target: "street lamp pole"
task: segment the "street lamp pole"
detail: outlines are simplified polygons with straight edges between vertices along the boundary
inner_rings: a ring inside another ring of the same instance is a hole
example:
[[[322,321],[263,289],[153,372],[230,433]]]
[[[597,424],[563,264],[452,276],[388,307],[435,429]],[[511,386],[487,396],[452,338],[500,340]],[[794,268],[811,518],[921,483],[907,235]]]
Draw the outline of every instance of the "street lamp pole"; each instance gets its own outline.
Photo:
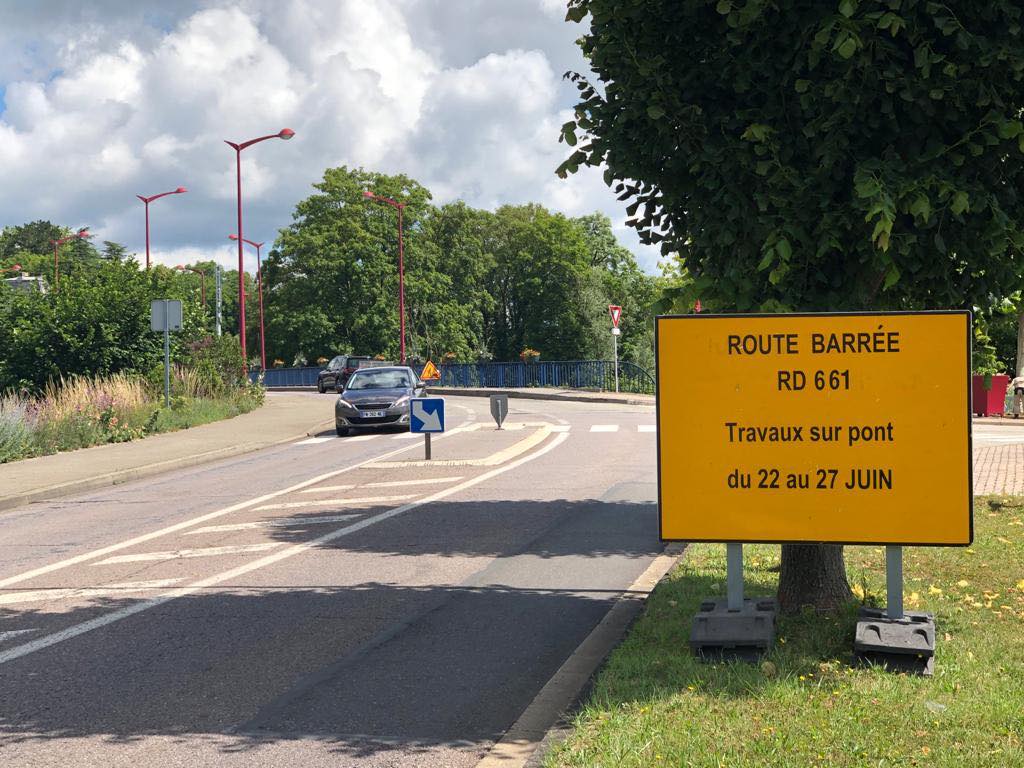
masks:
[[[363,192],[364,198],[387,204],[395,208],[398,212],[399,274],[399,309],[400,331],[400,363],[405,365],[406,359],[405,303],[404,292],[404,263],[403,222],[404,209],[408,203],[399,202],[390,198],[376,195],[370,189]]]
[[[183,187],[179,187],[174,190],[147,197],[142,195],[135,195],[144,203],[145,209],[145,230],[146,252],[146,269],[150,269],[150,235],[149,212],[149,204],[157,199],[170,195],[185,193],[187,189]]]
[[[238,248],[239,313],[239,333],[244,365],[247,371],[246,354],[247,356],[245,321],[244,263],[243,249],[242,198],[241,169],[241,151],[254,144],[273,138],[289,140],[295,135],[293,130],[286,128],[277,133],[238,143],[225,140],[224,142],[236,150],[237,222]]]
[[[49,241],[54,247],[54,292],[56,293],[59,288],[59,246],[77,238],[85,238],[89,237],[88,228],[83,228],[71,236]]]
[[[263,242],[258,243],[243,238],[241,242],[244,242],[252,246],[256,249],[257,263],[257,279],[259,302],[260,334],[261,356],[261,366],[262,370],[266,370],[265,336],[264,313],[261,258],[260,253]],[[238,236],[235,233],[228,236],[230,240],[239,240]]]

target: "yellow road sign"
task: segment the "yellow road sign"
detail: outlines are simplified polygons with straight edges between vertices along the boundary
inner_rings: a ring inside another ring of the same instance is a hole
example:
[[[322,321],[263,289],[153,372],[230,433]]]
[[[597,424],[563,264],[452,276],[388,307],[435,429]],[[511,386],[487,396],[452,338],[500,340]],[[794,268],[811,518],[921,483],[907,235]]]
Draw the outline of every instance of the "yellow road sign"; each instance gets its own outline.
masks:
[[[439,371],[432,361],[428,360],[424,367],[420,377],[423,381],[430,380],[439,380],[441,377]]]
[[[970,313],[962,312],[789,315],[697,315],[656,318],[660,534],[664,540],[759,542],[812,542],[941,545],[968,545],[973,539],[970,428]]]

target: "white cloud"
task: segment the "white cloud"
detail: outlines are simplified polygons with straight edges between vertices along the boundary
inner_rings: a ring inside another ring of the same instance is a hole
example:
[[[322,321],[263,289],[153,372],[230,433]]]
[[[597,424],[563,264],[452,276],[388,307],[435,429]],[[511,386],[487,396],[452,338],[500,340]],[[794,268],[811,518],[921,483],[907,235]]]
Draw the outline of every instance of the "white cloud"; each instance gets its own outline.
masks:
[[[271,241],[326,167],[344,164],[407,174],[426,184],[440,201],[460,198],[480,207],[535,201],[576,216],[598,209],[621,221],[622,208],[596,172],[585,170],[564,182],[553,175],[568,149],[556,140],[576,94],[560,77],[565,70],[585,68],[573,42],[580,28],[563,22],[564,0],[525,0],[497,3],[486,0],[402,0],[388,4],[351,0],[197,0],[169,5],[143,1],[128,8],[114,0],[86,3],[52,0],[45,13],[25,6],[10,14],[0,34],[0,93],[6,105],[0,116],[0,158],[6,179],[0,191],[1,225],[46,218],[69,225],[89,224],[100,238],[121,241],[138,253],[144,250],[141,204],[134,198],[186,185],[189,194],[157,202],[152,209],[154,255],[167,263],[231,252],[221,241],[235,226],[235,157],[223,140],[242,141],[290,127],[297,132],[293,142],[268,141],[243,152],[246,236]],[[622,238],[650,269],[657,258],[628,232]]]

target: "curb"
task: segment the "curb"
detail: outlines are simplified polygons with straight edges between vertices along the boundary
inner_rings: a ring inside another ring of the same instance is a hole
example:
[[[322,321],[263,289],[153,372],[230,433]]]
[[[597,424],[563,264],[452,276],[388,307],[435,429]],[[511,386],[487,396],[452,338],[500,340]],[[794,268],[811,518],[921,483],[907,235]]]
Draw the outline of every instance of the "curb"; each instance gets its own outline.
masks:
[[[609,611],[558,669],[501,739],[497,741],[477,764],[475,768],[525,768],[539,764],[543,751],[567,732],[564,720],[567,710],[576,705],[597,670],[614,648],[618,646],[642,610],[651,592],[681,559],[685,553],[685,543],[669,543],[640,576],[623,592]]]
[[[643,399],[639,396],[619,395],[614,394],[585,396],[566,393],[527,392],[516,390],[483,388],[479,389],[470,388],[433,387],[428,386],[428,393],[438,395],[485,397],[492,395],[506,395],[510,398],[557,401],[568,401],[594,403],[613,403],[618,404],[655,406],[654,396],[646,396],[650,399]]]
[[[176,458],[45,487],[21,494],[0,497],[0,511],[6,511],[35,502],[53,499],[79,492],[118,485],[154,476],[178,469],[196,466],[281,445],[306,437],[333,426],[334,421],[322,421],[307,431],[268,443],[244,443],[207,452]]]
[[[1024,419],[1015,419],[1011,417],[1001,416],[994,416],[984,417],[972,416],[972,425],[979,425],[1024,428]]]

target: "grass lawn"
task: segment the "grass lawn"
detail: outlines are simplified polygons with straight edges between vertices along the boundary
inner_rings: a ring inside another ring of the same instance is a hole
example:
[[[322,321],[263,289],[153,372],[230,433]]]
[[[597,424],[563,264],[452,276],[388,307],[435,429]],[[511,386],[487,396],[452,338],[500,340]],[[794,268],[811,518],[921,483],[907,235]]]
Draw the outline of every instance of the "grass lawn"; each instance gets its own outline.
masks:
[[[978,499],[975,508],[975,544],[969,548],[908,548],[904,550],[905,608],[935,612],[937,631],[935,677],[925,678],[853,666],[852,644],[857,604],[840,617],[795,616],[780,619],[775,645],[760,664],[698,662],[688,648],[689,625],[701,598],[725,593],[725,546],[693,545],[680,564],[652,594],[642,617],[602,670],[566,741],[547,754],[545,766],[605,766],[840,767],[887,766],[1024,767],[1024,497]],[[872,606],[885,604],[884,549],[879,547],[847,547],[847,573],[859,599]],[[777,584],[778,546],[745,546],[747,595],[771,595]]]

